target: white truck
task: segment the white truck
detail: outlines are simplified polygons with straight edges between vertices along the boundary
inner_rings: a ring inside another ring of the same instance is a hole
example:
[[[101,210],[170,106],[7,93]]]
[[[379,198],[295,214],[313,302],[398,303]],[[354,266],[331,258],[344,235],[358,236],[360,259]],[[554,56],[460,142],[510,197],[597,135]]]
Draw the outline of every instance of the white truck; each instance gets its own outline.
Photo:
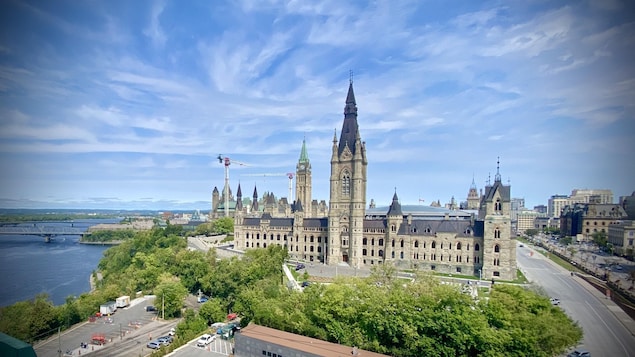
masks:
[[[130,305],[130,296],[121,296],[116,299],[116,307],[118,308],[122,308],[126,307]]]
[[[107,316],[114,313],[115,312],[117,308],[116,303],[115,301],[111,301],[104,304],[100,305],[100,314],[103,316]]]

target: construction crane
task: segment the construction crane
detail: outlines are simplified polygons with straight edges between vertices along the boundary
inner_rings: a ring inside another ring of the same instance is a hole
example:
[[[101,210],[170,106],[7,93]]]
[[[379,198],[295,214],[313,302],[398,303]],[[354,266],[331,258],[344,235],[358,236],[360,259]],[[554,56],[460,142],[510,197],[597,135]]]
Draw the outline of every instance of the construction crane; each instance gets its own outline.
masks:
[[[273,177],[285,176],[289,179],[288,188],[288,197],[290,201],[290,203],[293,202],[293,179],[295,175],[294,173],[262,173],[260,174],[245,174],[240,176],[242,176]]]
[[[224,196],[225,200],[224,205],[224,211],[225,217],[229,217],[229,167],[231,163],[237,164],[243,166],[248,166],[247,164],[234,160],[232,160],[228,157],[224,157],[220,153],[217,158],[221,164],[224,164],[225,172],[225,179]]]

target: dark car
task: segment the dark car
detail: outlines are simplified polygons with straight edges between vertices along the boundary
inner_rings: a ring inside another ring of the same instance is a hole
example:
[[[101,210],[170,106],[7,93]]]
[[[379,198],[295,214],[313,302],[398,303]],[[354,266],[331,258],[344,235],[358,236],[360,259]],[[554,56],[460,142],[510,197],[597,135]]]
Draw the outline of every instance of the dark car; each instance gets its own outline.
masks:
[[[311,283],[308,281],[303,281],[301,285],[302,287],[306,287],[310,285]]]
[[[589,351],[582,349],[577,349],[567,355],[569,357],[591,357],[591,353]]]
[[[155,340],[153,341],[148,342],[146,346],[149,348],[154,349],[159,349],[161,347],[161,343],[159,341]]]
[[[157,338],[156,342],[157,341],[164,345],[168,345],[173,341],[173,337],[168,335],[169,336],[164,336]]]
[[[152,312],[156,311],[156,308],[154,306],[150,305],[149,305],[145,307],[146,312]]]
[[[297,271],[305,268],[305,265],[301,263],[300,263],[296,265],[295,270]]]

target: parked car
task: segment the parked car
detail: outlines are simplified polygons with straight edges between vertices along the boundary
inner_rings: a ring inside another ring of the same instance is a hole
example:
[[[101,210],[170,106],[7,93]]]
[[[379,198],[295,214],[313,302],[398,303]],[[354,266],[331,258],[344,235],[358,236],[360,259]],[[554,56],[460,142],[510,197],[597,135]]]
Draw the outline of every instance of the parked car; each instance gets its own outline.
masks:
[[[149,305],[145,307],[146,312],[152,312],[156,311],[156,309],[153,305]]]
[[[567,357],[591,357],[591,353],[589,351],[582,349],[577,349],[567,355]]]
[[[301,287],[306,287],[310,285],[311,283],[308,281],[304,281],[301,283]]]
[[[154,349],[159,349],[161,347],[161,343],[159,341],[155,340],[148,342],[146,346],[149,348]]]
[[[173,340],[172,336],[167,335],[169,336],[164,336],[157,338],[157,341],[164,345],[169,345]]]
[[[552,305],[560,305],[560,300],[556,298],[551,298],[550,301]]]
[[[168,333],[169,336],[174,336],[175,334],[175,329],[173,328],[171,328]]]
[[[197,347],[204,347],[211,343],[211,342],[215,340],[216,336],[216,335],[205,334],[201,336],[197,342]]]
[[[200,296],[202,297],[198,297],[197,301],[199,302],[197,303],[203,303],[208,301],[208,298],[204,296]]]
[[[296,265],[295,270],[297,271],[305,268],[305,265],[301,263],[300,263]]]

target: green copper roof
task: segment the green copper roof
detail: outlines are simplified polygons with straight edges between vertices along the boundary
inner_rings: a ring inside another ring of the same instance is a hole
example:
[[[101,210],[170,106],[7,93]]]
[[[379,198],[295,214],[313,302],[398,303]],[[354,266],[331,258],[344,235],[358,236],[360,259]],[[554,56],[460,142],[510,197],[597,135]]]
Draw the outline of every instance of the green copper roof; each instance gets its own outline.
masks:
[[[309,161],[308,155],[307,153],[305,139],[303,139],[303,141],[300,158],[299,161],[301,163],[308,163]]]

